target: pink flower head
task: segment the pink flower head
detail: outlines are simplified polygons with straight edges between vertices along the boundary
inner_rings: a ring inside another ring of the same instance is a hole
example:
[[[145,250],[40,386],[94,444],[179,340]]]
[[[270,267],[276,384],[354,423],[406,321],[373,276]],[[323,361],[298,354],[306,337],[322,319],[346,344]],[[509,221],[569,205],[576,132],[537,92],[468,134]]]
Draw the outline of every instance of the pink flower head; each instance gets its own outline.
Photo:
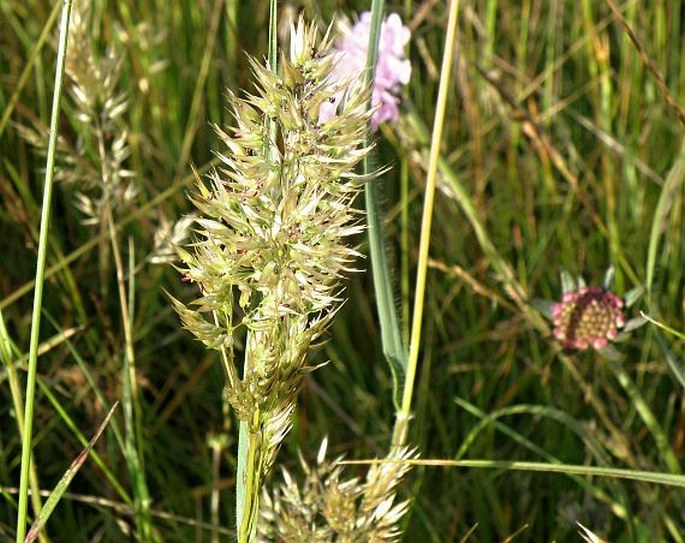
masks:
[[[561,302],[555,304],[552,308],[552,320],[554,325],[553,336],[562,343],[565,348],[572,348],[583,350],[590,348],[601,349],[616,338],[626,323],[623,311],[624,301],[620,298],[602,287],[591,286],[565,293]]]
[[[398,14],[391,14],[382,22],[379,41],[378,57],[372,94],[372,106],[377,108],[372,117],[372,125],[375,130],[381,122],[389,121],[394,122],[399,118],[399,88],[409,82],[411,71],[411,65],[404,55],[404,49],[410,38],[410,29],[403,25]],[[364,12],[356,24],[351,28],[347,27],[342,38],[337,45],[337,58],[331,76],[332,82],[339,82],[362,76],[365,68],[370,30],[371,12]],[[327,121],[336,115],[338,105],[343,96],[342,92],[334,95],[333,99],[320,105],[319,122]]]

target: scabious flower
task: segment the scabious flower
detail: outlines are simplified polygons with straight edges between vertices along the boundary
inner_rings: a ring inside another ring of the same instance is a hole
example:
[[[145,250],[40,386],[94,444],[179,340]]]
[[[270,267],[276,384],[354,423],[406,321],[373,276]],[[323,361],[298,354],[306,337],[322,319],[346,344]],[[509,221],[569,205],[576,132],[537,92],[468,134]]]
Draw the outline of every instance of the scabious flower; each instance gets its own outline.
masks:
[[[616,295],[601,287],[595,286],[586,287],[564,294],[562,301],[553,305],[552,314],[554,327],[553,336],[562,343],[564,347],[582,350],[592,347],[599,349],[604,347],[611,341],[616,339],[620,330],[625,324],[625,317],[623,311],[624,301]]]
[[[609,290],[613,277],[613,268],[610,268],[607,272],[602,286],[587,286],[581,278],[575,278],[566,272],[562,272],[563,296],[561,301],[554,303],[543,301],[537,301],[537,305],[553,323],[552,335],[564,348],[582,350],[592,348],[609,355],[618,355],[609,343],[620,339],[628,332],[645,322],[641,317],[627,320],[624,310],[636,301],[641,293],[641,289],[635,289],[626,294],[626,298],[621,298]]]
[[[399,91],[401,86],[408,84],[411,73],[411,65],[404,55],[404,50],[410,38],[410,29],[403,25],[398,14],[390,14],[381,25],[377,62],[372,96],[372,106],[376,109],[372,117],[372,125],[375,130],[380,123],[388,121],[393,122],[399,118]],[[371,21],[371,12],[364,12],[355,25],[351,27],[343,22],[341,26],[342,37],[336,45],[337,57],[331,76],[333,83],[361,77],[365,69]],[[328,101],[321,105],[319,121],[323,122],[335,116],[344,92],[338,92]]]

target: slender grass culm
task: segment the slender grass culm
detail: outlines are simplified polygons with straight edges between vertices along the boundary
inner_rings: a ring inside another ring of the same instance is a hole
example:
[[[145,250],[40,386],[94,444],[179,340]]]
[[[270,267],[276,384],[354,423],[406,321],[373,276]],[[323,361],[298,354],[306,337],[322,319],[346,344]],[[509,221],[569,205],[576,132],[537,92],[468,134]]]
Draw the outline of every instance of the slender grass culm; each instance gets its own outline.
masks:
[[[78,135],[73,142],[61,137],[57,145],[57,158],[61,167],[56,170],[55,179],[76,188],[75,205],[83,216],[82,223],[99,230],[99,285],[103,301],[108,298],[112,256],[116,274],[117,294],[124,338],[123,359],[121,367],[123,390],[122,402],[125,430],[121,443],[132,483],[137,531],[143,541],[159,541],[149,514],[150,501],[144,465],[144,448],[133,332],[134,282],[125,269],[124,257],[115,222],[124,212],[132,207],[138,194],[138,186],[135,174],[125,167],[130,156],[129,131],[127,125],[128,95],[120,89],[123,60],[122,44],[116,40],[109,43],[104,54],[99,54],[94,29],[101,25],[100,14],[91,3],[78,0],[73,4],[68,53],[65,63],[65,70],[69,82],[66,86],[72,107],[68,116],[71,126]],[[21,132],[26,140],[40,150],[44,147],[42,134],[23,127]]]
[[[16,531],[16,542],[22,543],[26,531],[29,497],[28,493],[31,457],[33,417],[42,303],[42,297],[47,257],[48,235],[50,221],[58,124],[62,91],[62,85],[65,68],[71,10],[72,4],[70,0],[64,0],[62,9],[60,29],[50,127],[48,142],[37,261],[36,267],[34,299],[31,323],[31,330],[26,389],[24,420],[24,433],[22,443],[21,468],[19,498]]]
[[[408,426],[411,414],[414,383],[416,376],[421,338],[422,323],[424,316],[424,302],[433,211],[436,187],[440,148],[446,111],[451,67],[457,35],[457,25],[459,9],[459,0],[451,0],[450,5],[448,27],[446,32],[440,83],[436,107],[436,115],[433,128],[429,162],[424,200],[416,284],[409,350],[401,405],[396,414],[396,421],[393,431],[393,444],[405,444],[407,437]]]
[[[199,286],[199,297],[188,305],[172,300],[184,324],[207,348],[220,350],[226,377],[225,397],[247,430],[247,449],[244,471],[238,470],[237,539],[243,543],[254,539],[261,487],[274,462],[277,449],[291,425],[291,418],[302,377],[312,369],[306,359],[309,346],[324,332],[341,303],[342,275],[353,270],[358,253],[345,242],[362,231],[359,212],[350,206],[362,184],[352,170],[370,149],[361,145],[370,114],[366,106],[368,93],[357,80],[333,84],[328,77],[333,65],[328,34],[318,42],[316,28],[300,21],[291,27],[289,54],[281,54],[278,73],[252,59],[251,64],[257,84],[256,93],[245,98],[229,95],[236,126],[227,132],[216,129],[227,149],[218,154],[223,165],[210,174],[208,187],[198,178],[196,193],[191,198],[201,215],[196,221],[196,240],[188,250],[178,247],[185,277]],[[319,123],[319,107],[342,89],[346,93],[335,117]],[[236,362],[236,342],[244,333],[244,354],[242,372]]]

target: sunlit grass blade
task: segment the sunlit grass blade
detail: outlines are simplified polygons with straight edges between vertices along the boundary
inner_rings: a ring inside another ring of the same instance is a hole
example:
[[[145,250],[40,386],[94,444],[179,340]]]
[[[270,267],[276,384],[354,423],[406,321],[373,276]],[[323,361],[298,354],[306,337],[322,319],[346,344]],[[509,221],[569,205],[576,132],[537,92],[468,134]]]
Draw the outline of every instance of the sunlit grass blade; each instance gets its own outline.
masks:
[[[654,329],[654,333],[661,351],[665,358],[671,371],[684,389],[685,387],[685,362],[676,353],[669,343],[659,327]],[[668,332],[673,331],[669,327]],[[673,333],[680,334],[674,330]],[[649,318],[650,322],[655,322]]]
[[[677,330],[651,317],[644,312],[640,312],[640,314],[643,318],[657,327],[678,338],[685,341],[685,333]]]
[[[398,411],[392,439],[393,444],[404,444],[406,440],[411,409],[421,341],[427,276],[428,258],[430,246],[433,212],[441,152],[441,145],[445,121],[452,64],[458,33],[459,0],[452,0],[449,5],[449,15],[443,48],[443,53],[435,115],[432,133],[423,207],[415,293],[407,366],[407,374],[402,394],[402,404]]]
[[[682,470],[680,463],[662,426],[637,386],[630,376],[628,372],[621,362],[609,359],[606,362],[618,381],[626,392],[635,408],[654,438],[657,448],[664,463],[672,473],[679,474]]]
[[[685,488],[685,476],[677,474],[598,466],[592,466],[572,464],[553,464],[541,462],[473,459],[465,460],[432,459],[402,460],[416,466],[449,468],[498,469],[496,470],[535,472],[550,474],[555,474],[604,477],[668,486],[676,488]],[[359,465],[380,464],[388,460],[342,460],[341,465]]]
[[[579,533],[583,539],[587,543],[606,543],[606,541],[598,536],[592,531],[579,522],[576,522],[579,528]]]
[[[666,177],[666,181],[661,190],[660,196],[653,215],[648,246],[648,253],[646,267],[646,278],[647,300],[649,304],[654,303],[653,294],[655,274],[659,244],[664,233],[668,219],[668,215],[674,200],[674,193],[679,190],[685,178],[685,137],[681,141],[680,151]]]

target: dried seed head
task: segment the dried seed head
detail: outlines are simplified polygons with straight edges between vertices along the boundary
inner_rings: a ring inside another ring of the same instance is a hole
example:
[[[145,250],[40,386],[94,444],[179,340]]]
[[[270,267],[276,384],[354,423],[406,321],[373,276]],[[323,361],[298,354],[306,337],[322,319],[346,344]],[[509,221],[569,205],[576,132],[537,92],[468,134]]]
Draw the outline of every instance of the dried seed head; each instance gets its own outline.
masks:
[[[392,542],[400,539],[399,522],[408,509],[408,502],[397,502],[397,487],[412,466],[408,461],[416,457],[415,451],[407,448],[392,449],[387,458],[370,467],[365,479],[356,478],[344,479],[340,458],[330,461],[325,460],[320,451],[315,465],[308,465],[301,456],[302,470],[305,476],[300,487],[290,473],[284,471],[283,482],[275,488],[272,495],[265,491],[261,510],[258,541],[309,541],[318,543],[349,542]]]
[[[66,167],[56,169],[56,180],[74,184],[80,190],[76,194],[76,206],[85,216],[83,223],[90,225],[102,224],[109,210],[115,213],[130,206],[138,195],[134,172],[124,167],[130,154],[129,135],[125,122],[125,114],[128,108],[127,95],[119,90],[119,81],[125,57],[118,42],[112,42],[102,54],[98,54],[92,36],[92,28],[98,21],[92,21],[92,7],[85,1],[76,1],[73,8],[65,70],[71,82],[66,87],[74,105],[74,111],[72,119],[77,135],[73,144],[63,140],[58,147],[58,158]]]

